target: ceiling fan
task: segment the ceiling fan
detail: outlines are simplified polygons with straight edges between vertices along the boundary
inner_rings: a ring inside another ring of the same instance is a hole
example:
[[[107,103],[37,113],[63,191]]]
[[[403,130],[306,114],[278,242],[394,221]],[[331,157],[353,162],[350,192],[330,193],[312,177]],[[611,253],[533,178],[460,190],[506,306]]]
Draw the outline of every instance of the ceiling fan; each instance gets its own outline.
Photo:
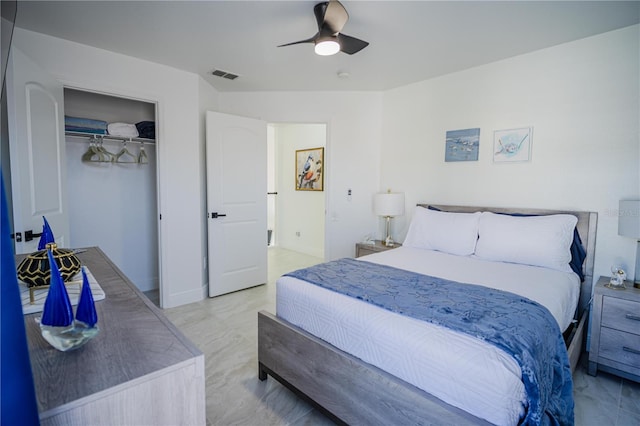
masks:
[[[278,46],[281,47],[305,43],[315,43],[315,52],[319,55],[332,55],[341,51],[351,55],[356,53],[368,46],[368,42],[340,33],[348,20],[349,16],[343,5],[338,0],[329,0],[331,1],[319,3],[314,6],[314,13],[318,27],[318,32],[312,37],[307,39],[285,44]]]

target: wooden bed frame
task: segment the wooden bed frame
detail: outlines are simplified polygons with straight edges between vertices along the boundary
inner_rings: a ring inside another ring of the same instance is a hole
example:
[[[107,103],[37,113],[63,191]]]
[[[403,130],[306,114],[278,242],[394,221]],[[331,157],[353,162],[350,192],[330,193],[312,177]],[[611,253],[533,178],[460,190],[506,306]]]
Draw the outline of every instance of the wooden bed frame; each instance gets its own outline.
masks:
[[[387,425],[392,424],[488,424],[487,422],[448,404],[406,382],[339,349],[268,312],[262,311],[258,313],[258,345],[259,379],[266,380],[269,375],[322,411],[336,423],[347,424]],[[583,349],[593,278],[597,213],[589,212],[509,208],[435,205],[430,205],[444,211],[457,212],[489,211],[499,213],[516,213],[536,215],[571,214],[578,218],[577,228],[587,253],[583,268],[585,279],[582,285],[575,323],[565,334],[572,372]]]

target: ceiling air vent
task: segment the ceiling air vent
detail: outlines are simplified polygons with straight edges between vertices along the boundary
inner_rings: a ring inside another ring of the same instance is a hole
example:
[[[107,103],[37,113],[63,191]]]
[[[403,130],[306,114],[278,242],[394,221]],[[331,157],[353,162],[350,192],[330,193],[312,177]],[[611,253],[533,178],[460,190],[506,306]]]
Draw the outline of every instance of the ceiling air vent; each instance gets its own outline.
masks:
[[[235,80],[239,76],[222,70],[217,69],[212,72],[212,75],[231,80]]]

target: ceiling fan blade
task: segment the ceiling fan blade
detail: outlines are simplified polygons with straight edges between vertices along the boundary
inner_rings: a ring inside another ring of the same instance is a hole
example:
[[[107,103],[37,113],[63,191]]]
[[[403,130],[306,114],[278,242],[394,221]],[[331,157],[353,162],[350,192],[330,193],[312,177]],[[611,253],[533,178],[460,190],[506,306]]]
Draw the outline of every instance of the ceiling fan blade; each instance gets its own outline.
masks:
[[[303,40],[293,42],[284,44],[277,46],[278,47],[282,47],[294,45],[298,44],[309,43],[314,43],[316,39],[318,36],[318,34],[316,34],[316,35],[310,38]]]
[[[326,10],[324,11],[324,15],[323,24],[332,34],[336,34],[340,32],[348,20],[349,16],[345,8],[339,1],[335,0],[330,0],[326,6]]]
[[[343,34],[338,34],[337,38],[339,43],[341,47],[341,51],[351,55],[356,53],[368,46],[369,44],[368,42]]]
[[[314,13],[319,31],[323,29],[322,28],[324,24],[324,20],[325,12],[327,8],[328,2],[323,2],[316,4],[314,7]]]

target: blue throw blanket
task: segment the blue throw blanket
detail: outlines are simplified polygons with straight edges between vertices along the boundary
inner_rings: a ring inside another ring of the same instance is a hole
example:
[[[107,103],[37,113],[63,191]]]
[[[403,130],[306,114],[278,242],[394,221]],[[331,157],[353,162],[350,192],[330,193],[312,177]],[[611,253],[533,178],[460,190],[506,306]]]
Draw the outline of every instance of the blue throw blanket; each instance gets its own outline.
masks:
[[[459,283],[378,264],[352,259],[341,259],[285,274],[367,302],[391,311],[452,329],[486,341],[500,348],[513,357],[520,365],[528,404],[526,415],[521,424],[530,425],[573,425],[574,421],[571,371],[564,341],[557,323],[548,310],[541,305],[522,296],[477,285]]]

